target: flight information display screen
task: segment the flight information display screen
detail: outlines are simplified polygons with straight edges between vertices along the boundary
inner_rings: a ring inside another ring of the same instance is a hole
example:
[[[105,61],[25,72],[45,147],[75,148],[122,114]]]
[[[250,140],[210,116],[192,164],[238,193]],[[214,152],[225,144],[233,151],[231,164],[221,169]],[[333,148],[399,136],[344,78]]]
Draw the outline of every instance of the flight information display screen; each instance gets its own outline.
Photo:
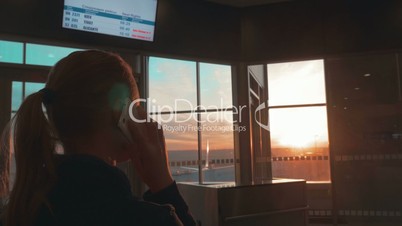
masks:
[[[157,5],[157,0],[117,0],[113,1],[107,0],[65,0],[64,3],[63,22],[62,26],[65,28],[85,31],[105,34],[147,41],[153,41],[154,37],[155,22]]]

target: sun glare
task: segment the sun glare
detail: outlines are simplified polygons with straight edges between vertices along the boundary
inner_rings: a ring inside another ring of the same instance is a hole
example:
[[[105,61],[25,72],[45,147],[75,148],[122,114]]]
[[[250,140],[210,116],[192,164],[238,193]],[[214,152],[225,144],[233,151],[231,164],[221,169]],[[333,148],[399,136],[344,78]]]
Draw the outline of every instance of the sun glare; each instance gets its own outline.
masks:
[[[295,134],[288,134],[286,137],[280,138],[279,143],[283,146],[287,147],[304,148],[309,147],[311,144],[311,137],[307,136],[306,135],[302,136]]]
[[[270,126],[272,139],[276,141],[276,146],[299,148],[323,146],[326,146],[328,142],[328,135],[327,128],[326,111],[325,107],[308,107],[304,108],[295,108],[273,109],[270,110]]]
[[[270,106],[298,105],[309,104],[323,104],[323,106],[311,107],[295,107],[271,108],[269,113],[272,147],[293,148],[323,147],[328,145],[327,116],[325,102],[325,88],[323,64],[322,60],[272,64],[268,65],[268,86],[270,101]]]

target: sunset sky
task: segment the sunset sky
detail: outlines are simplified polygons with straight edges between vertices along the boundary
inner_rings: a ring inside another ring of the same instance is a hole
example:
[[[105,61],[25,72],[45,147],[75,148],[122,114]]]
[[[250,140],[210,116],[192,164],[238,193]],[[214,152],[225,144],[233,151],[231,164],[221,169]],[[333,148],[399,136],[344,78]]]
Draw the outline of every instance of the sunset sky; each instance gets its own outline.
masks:
[[[307,61],[286,63],[268,64],[268,80],[269,102],[270,106],[296,105],[309,104],[326,104],[324,65],[322,60],[313,60]],[[272,147],[280,147],[299,148],[315,146],[322,147],[328,146],[328,138],[327,121],[326,106],[321,106],[317,107],[287,108],[280,108],[270,109],[270,124]]]
[[[269,106],[297,105],[306,104],[326,104],[324,69],[322,60],[300,62],[268,64]],[[281,147],[298,148],[312,146],[324,147],[328,145],[328,140],[326,106],[319,107],[270,109],[270,127],[272,143],[272,147]],[[180,101],[175,110],[193,110],[197,107],[196,94],[196,63],[194,62],[151,57],[149,63],[149,96],[157,101],[152,105],[157,107],[166,106],[175,106],[175,100],[184,99],[188,101]],[[225,108],[232,106],[231,73],[230,66],[200,63],[200,80],[201,106],[209,108]],[[169,150],[188,150],[197,149],[197,131],[183,131],[182,127],[180,131],[165,131],[168,146]],[[211,150],[224,149],[233,149],[233,135],[231,131],[226,132],[218,131],[203,131],[203,147],[208,139]],[[191,118],[189,114],[177,115],[181,120],[190,118],[192,119],[184,123],[166,122],[169,115],[162,116],[165,126],[172,128],[181,125],[187,128],[196,128],[196,114]],[[209,119],[215,119],[216,123],[202,123],[202,125],[215,126],[223,128],[231,126],[230,120],[224,120],[221,113],[209,113]],[[225,118],[230,118],[231,113],[227,111]],[[202,114],[202,119],[206,118],[207,114]]]
[[[162,106],[170,106],[176,110],[192,110],[196,109],[197,105],[196,63],[194,62],[151,57],[149,61],[149,97],[155,101],[150,108],[151,110],[160,108],[163,112],[170,109]],[[226,108],[232,106],[231,66],[225,65],[218,65],[214,64],[200,63],[200,87],[201,101],[200,105],[209,109]],[[166,142],[169,150],[197,150],[197,116],[188,114],[179,114],[174,116],[178,119],[167,122],[171,115],[163,115],[158,118],[165,122],[161,123],[170,128],[177,127],[181,125],[187,129],[179,128],[174,131],[165,130]],[[202,141],[204,148],[208,139],[209,141],[210,150],[233,149],[233,131],[226,131],[232,127],[232,112],[218,113],[201,113],[201,121],[211,121],[214,123],[201,123],[201,126],[208,127],[202,130]],[[175,120],[186,121],[181,123],[176,123]],[[175,109],[175,99],[178,103]],[[209,132],[207,128],[210,128]]]

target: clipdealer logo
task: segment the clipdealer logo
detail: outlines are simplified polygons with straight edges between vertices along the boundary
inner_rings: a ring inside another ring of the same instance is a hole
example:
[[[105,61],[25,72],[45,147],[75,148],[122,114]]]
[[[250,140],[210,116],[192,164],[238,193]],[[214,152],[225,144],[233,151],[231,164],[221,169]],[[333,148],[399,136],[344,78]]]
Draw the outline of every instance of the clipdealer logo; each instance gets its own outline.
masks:
[[[238,121],[233,119],[234,114],[241,118],[242,111],[247,107],[243,106],[237,108],[234,106],[225,106],[222,98],[220,101],[220,106],[201,106],[203,105],[193,106],[189,100],[183,99],[176,99],[172,105],[158,105],[156,100],[148,98],[146,99],[137,99],[129,104],[128,109],[129,116],[135,123],[141,123],[150,122],[154,120],[159,123],[159,128],[161,128],[165,131],[174,132],[194,132],[198,131],[211,132],[242,132],[246,130],[246,126],[239,125]],[[152,118],[148,115],[146,119],[142,119],[136,118],[133,112],[134,107],[140,103],[147,104],[147,107],[153,116]],[[176,112],[175,109],[190,109],[181,114]]]
[[[133,112],[134,106],[140,103],[144,103],[147,104],[147,109],[156,116],[161,116],[160,112],[164,112],[165,118],[161,117],[158,117],[158,121],[163,129],[171,132],[178,131],[182,132],[199,130],[204,131],[220,131],[222,132],[235,131],[239,132],[246,131],[246,126],[239,125],[245,110],[248,110],[246,105],[237,107],[235,106],[225,106],[222,98],[220,101],[220,106],[213,105],[207,106],[199,105],[194,107],[190,100],[182,99],[175,99],[173,108],[171,105],[156,105],[157,101],[155,99],[147,98],[140,98],[131,102],[129,106],[129,116],[134,122],[139,123],[151,122],[153,119],[149,116],[145,119],[140,119],[136,118]],[[269,131],[269,125],[265,125],[258,120],[257,113],[265,108],[269,105],[264,102],[257,107],[254,113],[256,123],[262,128]],[[177,114],[174,109],[179,109],[182,108],[189,109],[188,114]],[[204,124],[201,126],[193,126],[194,122],[200,123]],[[209,113],[200,118],[198,114]],[[236,115],[237,120],[232,119],[235,114]]]
[[[267,101],[260,104],[256,109],[254,113],[254,117],[257,124],[262,128],[268,131],[270,131],[269,125],[269,121],[267,119],[267,125],[263,124],[262,122],[258,121],[257,113],[268,107],[268,99]]]

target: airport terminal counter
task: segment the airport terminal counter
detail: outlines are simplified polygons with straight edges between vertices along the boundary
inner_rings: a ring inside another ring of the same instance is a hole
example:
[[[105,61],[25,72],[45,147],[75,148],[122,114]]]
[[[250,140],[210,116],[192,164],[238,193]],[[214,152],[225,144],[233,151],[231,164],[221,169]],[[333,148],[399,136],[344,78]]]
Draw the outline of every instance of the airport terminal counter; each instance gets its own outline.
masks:
[[[275,179],[267,181],[263,184],[249,185],[235,185],[235,183],[210,183],[206,184],[190,183],[178,183],[178,187],[187,203],[194,217],[200,224],[200,226],[262,226],[266,225],[273,226],[300,226],[307,225],[307,212],[306,183],[304,180],[285,179]]]

